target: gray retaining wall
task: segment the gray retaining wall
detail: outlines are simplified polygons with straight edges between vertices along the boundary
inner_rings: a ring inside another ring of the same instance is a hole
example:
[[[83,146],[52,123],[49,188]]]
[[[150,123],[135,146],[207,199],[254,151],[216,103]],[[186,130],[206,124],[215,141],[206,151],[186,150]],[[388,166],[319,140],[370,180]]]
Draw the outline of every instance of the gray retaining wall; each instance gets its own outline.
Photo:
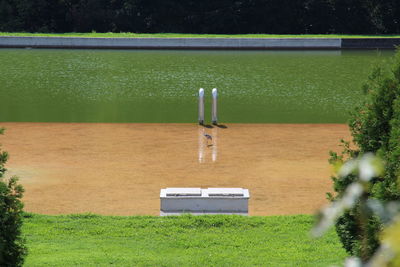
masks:
[[[373,48],[386,49],[393,49],[400,44],[400,38],[348,38],[344,39],[338,38],[96,38],[74,37],[0,37],[0,47],[19,48],[25,48],[29,47],[36,48],[89,48],[112,49],[237,49],[241,50],[252,49],[353,49],[369,49]]]
[[[342,39],[342,48],[355,49],[360,49],[358,48],[367,49],[394,49],[395,47],[400,45],[400,38],[345,38],[347,39]]]
[[[14,47],[51,48],[112,48],[135,49],[339,49],[341,45],[341,40],[333,38],[283,38],[279,39],[273,38],[91,38],[69,37],[0,37],[0,47]]]

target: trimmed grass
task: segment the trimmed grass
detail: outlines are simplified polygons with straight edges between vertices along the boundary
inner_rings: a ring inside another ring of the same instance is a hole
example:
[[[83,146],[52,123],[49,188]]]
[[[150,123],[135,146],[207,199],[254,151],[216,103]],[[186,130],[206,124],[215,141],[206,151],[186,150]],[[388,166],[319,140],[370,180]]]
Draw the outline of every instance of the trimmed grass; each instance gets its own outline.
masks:
[[[346,256],[333,230],[320,239],[314,239],[309,236],[309,231],[313,223],[313,217],[308,215],[259,217],[223,216],[190,216],[166,217],[142,216],[122,217],[93,215],[89,214],[54,216],[27,214],[24,222],[23,233],[27,240],[29,254],[26,260],[26,266],[154,266],[328,266],[332,264],[340,264]]]
[[[143,33],[98,33],[94,32],[90,33],[45,33],[7,32],[0,32],[0,36],[36,36],[59,37],[88,37],[123,38],[192,38],[400,38],[400,35],[352,35],[330,34],[262,34],[192,34],[170,33],[157,33],[153,34]]]

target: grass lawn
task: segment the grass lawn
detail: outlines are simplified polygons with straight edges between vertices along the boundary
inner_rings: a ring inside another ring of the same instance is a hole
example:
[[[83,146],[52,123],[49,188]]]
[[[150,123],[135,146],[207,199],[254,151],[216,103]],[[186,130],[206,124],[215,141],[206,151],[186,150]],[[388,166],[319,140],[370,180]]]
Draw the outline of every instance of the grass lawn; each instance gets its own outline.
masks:
[[[79,215],[51,216],[32,214],[27,214],[24,222],[23,233],[27,240],[29,254],[26,260],[26,266],[170,266],[327,266],[341,263],[346,256],[333,230],[320,239],[313,239],[308,235],[313,223],[313,217],[308,215],[259,217],[223,216],[191,216],[169,217],[140,216],[124,217],[91,215],[87,214]]]
[[[348,35],[326,34],[192,34],[170,33],[157,33],[153,34],[141,33],[98,33],[94,32],[90,33],[31,33],[19,32],[15,33],[7,32],[0,32],[0,36],[38,36],[61,37],[99,37],[122,38],[126,37],[135,38],[203,38],[270,38],[400,38],[400,35]]]

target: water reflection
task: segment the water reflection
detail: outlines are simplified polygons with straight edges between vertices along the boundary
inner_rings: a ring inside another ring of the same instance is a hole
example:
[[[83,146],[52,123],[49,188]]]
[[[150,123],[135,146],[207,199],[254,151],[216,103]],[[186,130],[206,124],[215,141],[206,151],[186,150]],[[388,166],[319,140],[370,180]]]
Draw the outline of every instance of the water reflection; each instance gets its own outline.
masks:
[[[217,128],[213,128],[212,131],[213,144],[212,145],[212,160],[214,163],[217,159],[218,147],[217,148],[218,138],[218,130]]]
[[[198,159],[199,163],[205,163],[207,158],[211,157],[212,162],[216,162],[217,161],[218,151],[218,128],[214,128],[211,130],[211,134],[206,132],[205,128],[199,125],[198,130]],[[212,139],[211,140],[207,139],[206,134],[210,135]]]
[[[205,130],[203,127],[199,126],[198,131],[198,155],[199,163],[204,163],[205,161],[204,154],[206,146],[205,141],[206,143],[206,140],[204,136],[205,132]]]

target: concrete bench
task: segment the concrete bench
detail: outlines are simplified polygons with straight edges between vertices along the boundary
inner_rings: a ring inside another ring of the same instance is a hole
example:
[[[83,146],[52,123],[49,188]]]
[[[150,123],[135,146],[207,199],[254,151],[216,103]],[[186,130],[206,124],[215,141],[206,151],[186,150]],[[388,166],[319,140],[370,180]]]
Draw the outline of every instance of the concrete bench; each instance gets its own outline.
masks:
[[[231,214],[248,215],[248,210],[249,190],[240,188],[209,188],[205,189],[197,188],[167,188],[161,189],[160,196],[160,216],[173,215],[179,215],[184,213],[188,213],[196,215],[209,214]]]

